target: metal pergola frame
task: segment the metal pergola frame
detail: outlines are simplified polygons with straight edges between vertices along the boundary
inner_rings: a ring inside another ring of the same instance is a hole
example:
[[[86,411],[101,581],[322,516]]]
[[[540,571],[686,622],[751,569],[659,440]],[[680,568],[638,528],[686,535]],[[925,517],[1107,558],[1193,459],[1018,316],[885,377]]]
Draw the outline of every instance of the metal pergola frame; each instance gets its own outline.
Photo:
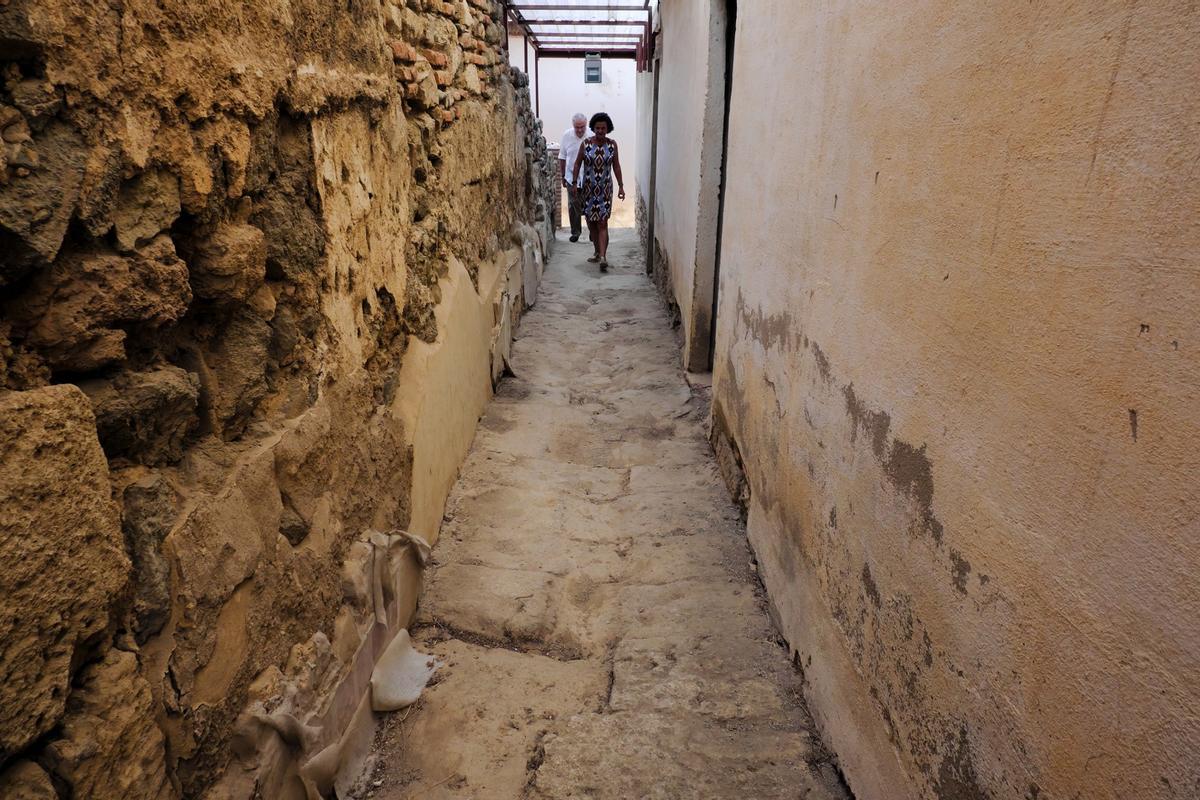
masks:
[[[653,58],[653,11],[650,6],[652,0],[609,0],[576,4],[543,0],[503,0],[506,22],[511,21],[521,30],[525,47],[525,72],[529,73],[529,45],[534,49],[534,71],[533,76],[535,113],[540,115],[540,76],[539,63],[542,58],[581,58],[595,53],[606,59],[636,59],[638,72],[648,70]],[[526,17],[528,12],[587,12],[575,18]],[[629,28],[629,32],[595,31],[596,27]],[[633,12],[632,16],[618,16],[613,12]],[[545,30],[549,26],[556,30]]]

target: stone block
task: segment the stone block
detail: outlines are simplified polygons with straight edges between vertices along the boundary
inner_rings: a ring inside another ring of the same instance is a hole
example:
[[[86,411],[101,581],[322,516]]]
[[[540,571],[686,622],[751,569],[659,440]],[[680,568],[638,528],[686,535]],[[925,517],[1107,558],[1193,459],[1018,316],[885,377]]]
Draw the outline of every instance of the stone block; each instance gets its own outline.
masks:
[[[266,396],[268,389],[266,374],[272,336],[270,325],[248,310],[236,313],[227,326],[215,350],[205,355],[206,372],[202,380],[210,414],[224,437],[233,438],[241,433],[258,403]]]
[[[462,75],[463,83],[469,92],[475,94],[479,94],[482,90],[482,84],[477,67],[473,64],[468,64],[463,70]]]
[[[213,234],[199,243],[190,262],[191,272],[191,284],[196,296],[222,303],[243,303],[262,285],[266,277],[267,248],[263,232],[252,224],[222,224]]]
[[[87,397],[75,386],[59,385],[23,392],[0,393],[0,523],[0,651],[0,761],[20,750],[53,728],[63,715],[71,677],[71,663],[110,626],[110,605],[128,582],[129,568],[122,541],[118,509],[112,500],[107,463],[95,434],[95,421]]]
[[[109,649],[103,660],[83,669],[81,684],[72,694],[60,737],[46,747],[46,762],[56,776],[70,788],[73,798],[171,800],[178,797],[166,775],[164,738],[155,721],[153,699],[149,686],[139,673],[136,655],[115,649]]]
[[[78,131],[65,123],[53,121],[37,134],[32,142],[5,143],[0,151],[5,151],[0,162],[7,162],[7,171],[0,171],[0,287],[19,278],[35,267],[47,265],[57,256],[78,197],[83,174],[83,146]],[[0,106],[4,110],[21,115],[16,109]]]
[[[52,83],[43,79],[25,79],[10,84],[10,90],[14,103],[25,115],[34,120],[51,117],[62,108],[62,98]]]
[[[422,48],[419,53],[432,65],[437,68],[445,68],[449,62],[448,57],[442,52],[428,48]]]
[[[154,329],[171,323],[182,317],[191,301],[186,265],[177,257],[172,240],[162,234],[130,255],[91,250],[65,254],[53,267],[37,276],[19,304],[9,305],[16,326],[27,331],[25,344],[40,353],[54,369],[85,373],[125,358],[126,328]]]
[[[118,244],[126,252],[148,242],[160,233],[168,229],[180,213],[181,205],[178,179],[170,173],[163,170],[151,170],[140,175],[120,188],[113,220]]]
[[[430,109],[436,107],[439,101],[439,91],[433,70],[427,62],[422,61],[417,63],[413,68],[414,80],[405,84],[404,89],[405,97],[411,100],[419,107],[423,109]]]
[[[145,477],[126,487],[123,492],[122,525],[127,548],[133,563],[134,601],[133,605],[134,632],[140,644],[163,627],[170,614],[170,600],[169,567],[161,549],[163,542],[173,527],[178,511],[179,496],[162,475],[154,474]]]
[[[394,61],[416,62],[420,57],[415,48],[406,42],[398,40],[393,40],[389,42]]]
[[[58,800],[58,795],[45,771],[35,763],[28,761],[19,761],[0,774],[0,796],[8,800]]]
[[[197,423],[196,411],[200,381],[193,375],[175,366],[166,366],[140,373],[122,372],[114,378],[86,382],[80,385],[91,401],[97,420],[98,436],[108,458],[127,458],[144,464],[155,465],[176,462],[182,457],[184,440]]]

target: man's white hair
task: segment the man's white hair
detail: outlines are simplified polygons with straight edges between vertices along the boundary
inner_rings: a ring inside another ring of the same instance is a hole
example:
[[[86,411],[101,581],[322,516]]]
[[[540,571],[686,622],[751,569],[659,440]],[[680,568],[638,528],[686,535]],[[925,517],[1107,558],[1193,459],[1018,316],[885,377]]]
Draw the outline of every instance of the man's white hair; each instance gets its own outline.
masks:
[[[586,123],[588,119],[583,113],[575,113],[572,118],[572,123],[581,121]]]

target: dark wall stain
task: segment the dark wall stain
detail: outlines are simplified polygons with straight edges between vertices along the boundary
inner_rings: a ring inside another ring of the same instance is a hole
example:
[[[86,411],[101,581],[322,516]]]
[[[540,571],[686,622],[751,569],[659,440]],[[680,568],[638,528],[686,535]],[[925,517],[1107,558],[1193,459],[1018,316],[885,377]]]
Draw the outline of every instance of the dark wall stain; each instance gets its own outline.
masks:
[[[811,350],[817,365],[818,370],[823,381],[828,384],[832,381],[832,376],[830,363],[827,357],[817,343],[814,340],[811,344]]]
[[[738,507],[743,520],[747,517],[750,495],[750,488],[741,454],[736,439],[725,414],[723,405],[718,401],[712,404],[713,423],[710,434],[710,443],[713,448],[719,470],[733,501]],[[732,377],[732,364],[727,369]]]
[[[946,742],[945,754],[939,766],[934,785],[936,795],[939,800],[991,800],[992,795],[980,786],[974,765],[966,726],[962,725],[957,734],[957,738],[952,737]]]
[[[800,579],[799,561],[810,564],[829,612],[854,663],[867,680],[881,720],[931,800],[993,800],[990,782],[976,772],[966,721],[939,712],[941,695],[933,692],[933,675],[950,675],[955,667],[914,611],[911,597],[904,593],[903,576],[881,587],[869,563],[846,547],[847,540],[884,534],[881,522],[899,509],[910,534],[933,546],[930,558],[944,567],[957,596],[967,595],[973,567],[965,554],[947,545],[942,524],[935,515],[933,466],[927,444],[894,439],[890,415],[858,395],[853,384],[843,384],[835,367],[817,342],[810,340],[793,352],[814,359],[808,374],[809,402],[827,403],[840,392],[851,430],[839,429],[839,442],[830,441],[826,418],[804,405],[806,426],[795,426],[807,449],[802,462],[808,469],[794,477],[812,493],[807,506],[794,502],[771,467],[788,457],[772,424],[780,421],[767,398],[765,408],[751,408],[737,377],[745,383],[757,378],[764,365],[751,365],[739,376],[725,353],[726,372],[714,393],[713,428],[715,449],[726,451],[726,459],[734,465],[744,457],[762,506],[780,515],[784,539],[778,551],[782,587]],[[841,507],[833,505],[832,483],[839,478],[839,450],[853,457],[851,469],[888,488],[868,495],[868,507],[855,516],[854,501],[843,497]],[[752,340],[765,348],[789,345],[784,318],[748,312],[740,302],[735,336]],[[881,481],[865,457],[868,446],[885,479]],[[796,346],[806,337],[798,329],[789,335]],[[888,603],[883,603],[882,588],[889,588]],[[827,519],[822,521],[819,509],[826,508]]]
[[[897,489],[911,498],[917,504],[924,530],[932,536],[937,544],[941,545],[943,537],[943,527],[933,514],[932,506],[934,490],[932,474],[932,465],[926,454],[925,444],[918,448],[900,440],[893,440],[887,458],[883,465],[885,474]]]
[[[655,255],[653,269],[648,265],[648,272],[667,308],[672,328],[678,328],[681,323],[681,313],[675,297],[669,261],[665,250],[656,236],[654,245]]]
[[[868,564],[864,562],[861,575],[862,582],[867,595],[877,609],[882,607],[881,596],[874,580]]]
[[[888,434],[890,430],[890,417],[886,412],[870,410],[856,394],[852,383],[843,388],[847,412],[852,421],[851,442],[855,443],[860,428],[869,436],[872,449],[878,459],[883,460],[886,453]]]
[[[766,350],[781,346],[785,349],[795,350],[797,344],[803,335],[793,323],[790,314],[764,314],[760,308],[748,308],[739,289],[736,305],[738,319],[750,335],[746,338],[759,342]]]
[[[967,578],[971,571],[971,567],[970,562],[957,550],[951,547],[950,552],[950,556],[953,568],[953,582],[956,589],[963,594],[967,594]]]

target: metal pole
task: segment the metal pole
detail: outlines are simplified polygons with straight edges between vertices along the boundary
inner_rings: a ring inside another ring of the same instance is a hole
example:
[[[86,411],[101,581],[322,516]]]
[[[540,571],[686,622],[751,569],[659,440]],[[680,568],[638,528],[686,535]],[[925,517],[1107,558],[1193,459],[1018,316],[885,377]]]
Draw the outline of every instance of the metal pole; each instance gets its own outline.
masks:
[[[540,120],[540,50],[535,49],[534,81],[535,87],[535,114]]]
[[[527,77],[529,74],[529,43],[527,34],[523,33],[524,70]]]

